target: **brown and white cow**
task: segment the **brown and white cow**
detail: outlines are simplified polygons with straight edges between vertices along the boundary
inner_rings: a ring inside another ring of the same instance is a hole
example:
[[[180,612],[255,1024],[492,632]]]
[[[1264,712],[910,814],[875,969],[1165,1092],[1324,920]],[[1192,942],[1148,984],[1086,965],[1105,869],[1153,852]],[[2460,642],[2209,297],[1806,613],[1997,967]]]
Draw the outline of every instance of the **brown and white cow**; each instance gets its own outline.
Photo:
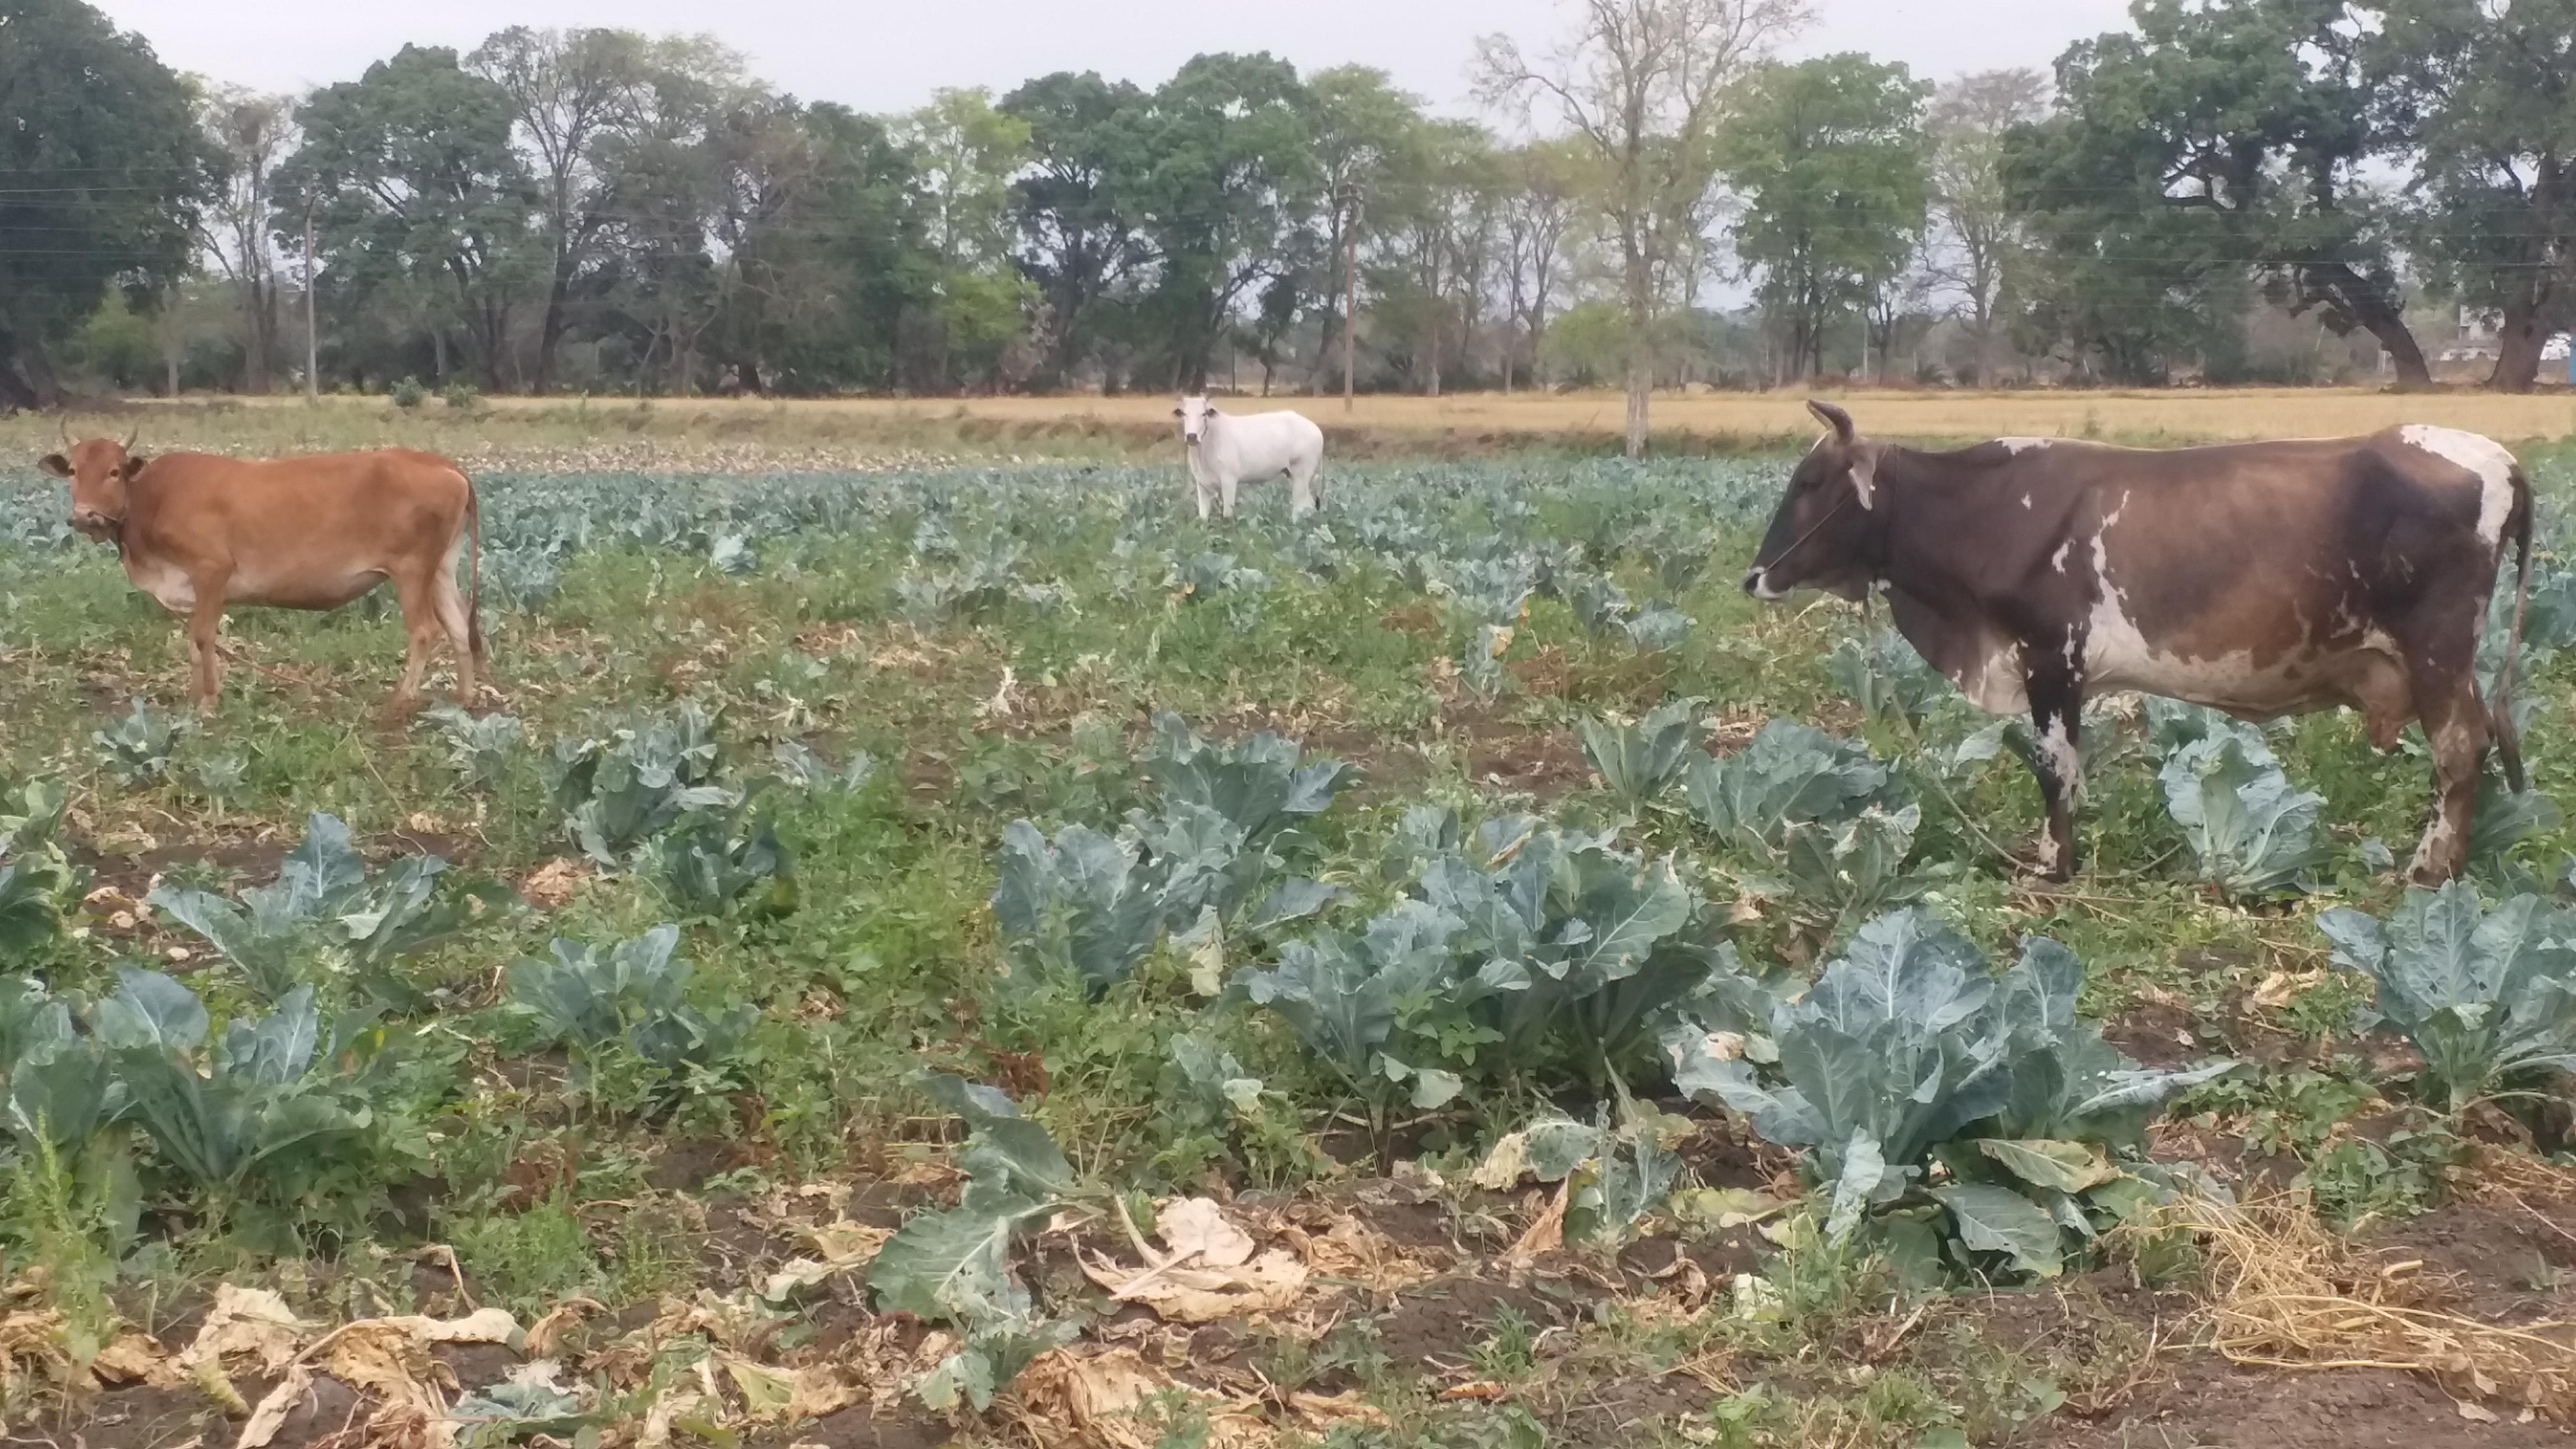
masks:
[[[2421,719],[2434,756],[2438,808],[2410,867],[2415,881],[2438,883],[2463,866],[2484,755],[2492,735],[2514,786],[2522,788],[2519,753],[2506,703],[2528,590],[2533,509],[2528,481],[2508,450],[2483,436],[2417,424],[2362,438],[2144,450],[2051,439],[2003,439],[1952,452],[1920,451],[1862,438],[1842,408],[1809,404],[1829,429],[1798,466],[1743,585],[1763,600],[1811,586],[1854,600],[1882,591],[1901,634],[1987,712],[2029,714],[2041,746],[2038,779],[2048,815],[2038,866],[2059,881],[2074,870],[2072,811],[2083,782],[2077,730],[2087,690],[2130,690],[2203,704],[2254,721],[2348,705],[2362,711],[2373,743],[2391,750],[2409,720]],[[2520,597],[2492,712],[2479,700],[2474,658],[2507,539],[2520,551]]]
[[[70,527],[93,539],[115,545],[129,580],[164,607],[188,619],[192,696],[202,713],[213,714],[219,686],[218,627],[229,603],[324,611],[346,605],[387,580],[395,584],[408,635],[408,655],[392,708],[414,704],[428,659],[443,631],[455,652],[459,700],[471,708],[485,655],[479,627],[479,509],[473,485],[451,461],[433,454],[400,449],[244,461],[199,453],[135,456],[128,440],[83,440],[41,460],[41,469],[70,481]],[[458,590],[454,565],[470,545],[474,582],[470,598]]]

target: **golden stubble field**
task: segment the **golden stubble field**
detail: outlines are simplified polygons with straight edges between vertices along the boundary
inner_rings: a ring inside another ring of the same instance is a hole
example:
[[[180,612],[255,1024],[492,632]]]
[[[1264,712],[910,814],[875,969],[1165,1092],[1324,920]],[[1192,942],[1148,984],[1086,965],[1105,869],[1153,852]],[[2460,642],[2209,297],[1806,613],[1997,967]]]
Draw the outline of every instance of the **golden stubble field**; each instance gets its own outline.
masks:
[[[398,444],[441,450],[472,467],[759,470],[921,463],[956,457],[1153,457],[1173,447],[1170,397],[1144,395],[822,400],[486,398],[460,409],[434,398],[408,411],[375,397],[148,400],[72,415],[73,432],[140,432],[139,449],[277,453]],[[2465,428],[2526,448],[2576,438],[2576,390],[2560,386],[2520,397],[2461,390],[2410,394],[2358,389],[1977,392],[1841,390],[1819,392],[1849,408],[1866,434],[1903,441],[1950,445],[1997,436],[2082,437],[2142,445],[2359,434],[2410,422]],[[1615,392],[1363,396],[1348,410],[1337,395],[1226,399],[1236,412],[1295,407],[1325,425],[1340,457],[1468,456],[1535,446],[1606,452],[1616,449],[1624,408]],[[1767,450],[1802,443],[1816,431],[1799,390],[1754,394],[1696,391],[1657,395],[1651,421],[1657,451],[1699,453]],[[0,419],[0,468],[27,466],[54,445],[61,422],[47,415]]]

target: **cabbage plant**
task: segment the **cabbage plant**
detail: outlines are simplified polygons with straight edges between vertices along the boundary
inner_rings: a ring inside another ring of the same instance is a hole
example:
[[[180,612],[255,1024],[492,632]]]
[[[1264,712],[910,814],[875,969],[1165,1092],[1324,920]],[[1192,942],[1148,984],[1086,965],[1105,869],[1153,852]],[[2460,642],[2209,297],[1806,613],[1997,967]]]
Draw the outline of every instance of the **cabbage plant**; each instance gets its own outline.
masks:
[[[2069,1240],[2083,1241],[2174,1189],[2176,1170],[2145,1160],[2144,1128],[2149,1115],[2175,1094],[2232,1068],[2222,1061],[2177,1074],[2145,1070],[2105,1043],[2097,1027],[2074,1017],[2083,968],[2070,951],[2047,938],[2026,938],[2014,966],[2001,977],[1992,976],[1972,944],[1917,907],[1871,920],[1800,998],[1775,1002],[1747,978],[1702,995],[1663,1034],[1676,1085],[1695,1100],[1743,1113],[1766,1141],[1810,1150],[1802,1168],[1827,1203],[1828,1238],[1845,1242],[1873,1224],[1895,1244],[1929,1226],[1965,1264],[1993,1261],[2042,1277],[2059,1272]]]
[[[2362,1026],[2389,1028],[2407,1035],[2423,1058],[2433,1101],[2455,1113],[2500,1092],[2522,1086],[2549,1072],[2576,1072],[2576,916],[2520,895],[2487,912],[2471,882],[2455,880],[2436,890],[2413,888],[2384,920],[2347,907],[2328,910],[2317,918],[2337,965],[2368,974],[2376,990]]]

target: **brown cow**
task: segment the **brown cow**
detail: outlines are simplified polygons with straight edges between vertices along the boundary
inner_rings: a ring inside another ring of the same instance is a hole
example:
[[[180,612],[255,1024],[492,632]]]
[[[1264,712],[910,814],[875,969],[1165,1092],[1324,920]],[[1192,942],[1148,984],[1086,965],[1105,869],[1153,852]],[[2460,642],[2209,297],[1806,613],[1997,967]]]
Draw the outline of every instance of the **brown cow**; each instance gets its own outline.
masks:
[[[390,708],[413,706],[428,659],[442,630],[455,650],[459,700],[471,708],[485,654],[479,626],[479,507],[471,481],[446,458],[403,448],[258,461],[179,452],[148,459],[131,453],[129,440],[88,439],[40,460],[41,469],[70,481],[70,526],[87,537],[114,545],[130,581],[167,609],[188,618],[192,696],[203,714],[213,714],[219,686],[218,626],[228,603],[326,611],[347,604],[388,579],[395,585],[408,634],[407,663]],[[458,591],[454,564],[471,542],[474,584],[471,598]]]
[[[2451,877],[2464,864],[2481,768],[2492,735],[2514,788],[2522,788],[2519,753],[2506,704],[2528,591],[2533,511],[2529,483],[2509,451],[2483,436],[2417,424],[2366,437],[2147,451],[2049,439],[2004,439],[1953,452],[1922,452],[1862,438],[1841,408],[1809,404],[1829,429],[1799,466],[1743,585],[1764,600],[1810,586],[1856,600],[1884,591],[1899,632],[1985,711],[2030,714],[2040,742],[2039,781],[2048,815],[2039,866],[2060,881],[2073,872],[2072,809],[2083,780],[2077,730],[2086,690],[2132,690],[2203,704],[2254,721],[2348,705],[2362,710],[2373,743],[2392,750],[2409,721],[2421,719],[2434,756],[2438,807],[2409,872],[2428,885]],[[2506,540],[2520,550],[2520,593],[2492,712],[2479,700],[2474,661]]]

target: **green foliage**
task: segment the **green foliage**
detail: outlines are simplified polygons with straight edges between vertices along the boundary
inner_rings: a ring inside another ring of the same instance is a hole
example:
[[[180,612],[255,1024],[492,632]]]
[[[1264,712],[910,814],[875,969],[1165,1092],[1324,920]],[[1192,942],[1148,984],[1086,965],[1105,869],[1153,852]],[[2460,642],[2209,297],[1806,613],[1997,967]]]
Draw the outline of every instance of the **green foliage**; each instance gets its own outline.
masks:
[[[146,903],[205,940],[241,971],[245,984],[270,1003],[281,1002],[302,984],[347,976],[387,1003],[408,1000],[416,993],[389,970],[395,962],[425,953],[454,937],[486,907],[496,907],[510,899],[505,889],[479,883],[441,890],[446,863],[434,856],[406,855],[371,875],[342,821],[318,812],[309,818],[305,838],[283,861],[276,882],[243,891],[238,905],[210,892],[163,883],[151,892]]]
[[[1724,758],[1704,757],[1689,764],[1685,779],[1688,799],[1696,821],[1723,844],[1767,859],[1785,851],[1795,827],[1846,824],[1873,804],[1890,804],[1891,772],[1858,742],[1844,741],[1792,720],[1772,720],[1741,751]]]
[[[2294,789],[2257,729],[2234,721],[2214,720],[2203,735],[2171,749],[2159,773],[2168,808],[2191,848],[2202,880],[2236,897],[2258,897],[2304,887],[2328,858],[2318,829],[2323,797]]]
[[[1897,775],[1859,743],[1840,740],[1792,720],[1767,722],[1744,749],[1722,759],[1703,756],[1687,767],[1686,794],[1696,821],[1750,869],[1742,883],[1753,894],[1790,901],[1797,913],[1825,925],[1829,937],[1846,923],[1916,899],[1934,882],[1931,874],[1907,870],[1922,817],[1918,806],[1901,803]]]
[[[2009,973],[1991,978],[1971,944],[1918,909],[1871,920],[1802,998],[1755,1013],[1763,994],[1749,982],[1711,999],[1700,1017],[1678,1020],[1663,1037],[1680,1090],[1746,1114],[1766,1141],[1812,1149],[1803,1167],[1828,1203],[1827,1234],[1844,1241],[1872,1222],[1899,1247],[1926,1217],[1945,1226],[1963,1266],[1999,1259],[2015,1271],[2054,1276],[2064,1260],[2064,1233],[2084,1240],[2172,1188],[2170,1171],[2142,1161],[2144,1120],[2171,1095],[2232,1067],[2224,1062],[2173,1075],[2140,1069],[2073,1015],[2083,968],[2064,946],[2030,937]]]
[[[1827,672],[1836,685],[1868,716],[1921,726],[1934,704],[1954,693],[1954,687],[1897,633],[1883,629],[1864,639],[1848,638],[1838,643],[1826,661]]]
[[[419,1166],[399,1121],[377,1110],[388,1037],[372,1025],[373,1011],[352,1012],[324,1022],[310,987],[296,987],[265,1017],[233,1019],[213,1038],[205,1005],[185,986],[157,972],[121,967],[118,991],[97,1004],[94,1038],[113,1068],[132,1118],[153,1143],[156,1160],[208,1195],[219,1210],[251,1196],[281,1207],[327,1202],[333,1193],[381,1186],[391,1175]],[[67,1120],[84,1111],[103,1122],[115,1097],[91,1090],[105,1081],[93,1074],[83,1081],[51,1084],[50,1099]]]
[[[1642,806],[1658,800],[1680,778],[1689,760],[1688,752],[1694,741],[1695,712],[1703,700],[1687,698],[1670,701],[1631,725],[1586,718],[1576,723],[1586,758],[1611,791],[1629,806]]]
[[[923,1400],[936,1410],[954,1409],[961,1401],[983,1411],[1035,1356],[1068,1341],[1079,1331],[1079,1322],[1043,1318],[1010,1264],[1014,1239],[1050,1216],[1077,1188],[1074,1171],[1042,1127],[1023,1117],[1004,1094],[950,1075],[925,1073],[915,1078],[922,1091],[966,1120],[971,1132],[958,1162],[969,1178],[956,1208],[915,1214],[885,1244],[869,1267],[870,1292],[879,1311],[901,1311],[958,1328],[963,1344],[917,1386]]]
[[[1925,220],[1929,186],[1920,114],[1931,87],[1915,80],[1904,66],[1846,52],[1757,71],[1719,142],[1720,169],[1746,206],[1733,238],[1738,255],[1758,274],[1757,295],[1788,330],[1791,374],[1803,376],[1820,367],[1826,333],[1895,285],[1911,257]]]
[[[1160,936],[1164,919],[1163,892],[1132,846],[1081,825],[1066,826],[1051,843],[1028,821],[1017,821],[1005,831],[999,883],[990,904],[1012,950],[1040,970],[1069,973],[1098,991],[1126,977]]]
[[[773,919],[794,912],[800,901],[793,852],[779,840],[766,815],[745,804],[729,808],[687,813],[656,845],[661,880],[672,901],[705,917],[721,917],[738,905],[747,905],[754,916]]]
[[[65,916],[77,900],[83,875],[71,863],[57,837],[68,804],[69,794],[56,782],[37,780],[12,788],[0,788],[0,952],[27,954],[60,934]]]
[[[1717,964],[1730,958],[1702,901],[1682,883],[1669,860],[1642,861],[1615,848],[1608,837],[1570,832],[1527,817],[1505,816],[1483,823],[1465,843],[1455,820],[1423,823],[1434,848],[1419,865],[1411,894],[1355,935],[1329,929],[1281,944],[1277,967],[1243,974],[1238,983],[1252,1001],[1280,1013],[1305,1045],[1382,1119],[1400,1087],[1418,1107],[1437,1107],[1458,1095],[1471,1076],[1492,1083],[1513,1075],[1542,1080],[1570,1071],[1599,1087],[1642,1048],[1655,1012],[1694,990]]]
[[[500,786],[524,751],[525,728],[517,718],[498,712],[478,717],[451,703],[438,704],[424,713],[439,729],[449,749],[451,762],[460,776],[472,783],[488,787]]]
[[[190,727],[183,721],[161,714],[138,697],[132,700],[129,711],[92,736],[104,767],[127,787],[142,787],[159,782],[168,775],[180,738]]]
[[[37,361],[24,375],[42,377],[39,349],[70,337],[117,282],[155,292],[183,275],[196,251],[195,209],[207,189],[207,157],[190,109],[190,86],[157,59],[144,37],[117,31],[105,14],[79,0],[21,0],[9,10],[9,42],[0,49],[0,173],[12,178],[6,221],[11,240],[0,244],[0,411],[50,402],[28,392],[21,364]]]
[[[740,1001],[709,1013],[688,1003],[686,989],[695,967],[677,955],[679,928],[668,924],[605,948],[558,937],[551,945],[551,960],[522,959],[510,971],[506,1000],[507,1009],[528,1023],[536,1044],[563,1046],[594,1072],[611,1048],[621,1049],[662,1076],[665,1083],[652,1094],[654,1105],[666,1105],[675,1091],[720,1089],[739,1069],[739,1059],[758,1009]]]
[[[2318,312],[2337,333],[2365,327],[2392,347],[2401,384],[2429,382],[2422,353],[2406,333],[2390,229],[2367,176],[2383,138],[2369,122],[2375,93],[2344,13],[2288,0],[2247,0],[2222,6],[2148,5],[2135,12],[2136,32],[2101,36],[2071,48],[2060,64],[2060,114],[2048,124],[2019,129],[2007,139],[2007,177],[2050,261],[2036,298],[2035,331],[2078,350],[2113,382],[2154,382],[2196,351],[2212,381],[2243,379],[2243,348],[2218,313],[2241,299],[2248,275],[2270,300]]]
[[[1546,1185],[1573,1181],[1567,1195],[1565,1234],[1569,1241],[1617,1247],[1631,1237],[1641,1221],[1664,1204],[1681,1177],[1682,1162],[1666,1142],[1667,1129],[1688,1130],[1686,1123],[1632,1107],[1615,1126],[1605,1104],[1591,1124],[1553,1113],[1497,1140],[1476,1174],[1479,1185],[1513,1188],[1526,1176]]]
[[[344,296],[373,296],[429,325],[452,326],[482,354],[476,362],[496,381],[503,365],[495,333],[471,321],[513,284],[528,280],[537,258],[529,243],[533,182],[512,143],[513,108],[502,86],[462,69],[453,49],[406,45],[390,58],[370,65],[360,79],[317,88],[295,111],[302,144],[275,169],[271,192],[280,210],[302,211],[302,190],[310,184],[318,199],[313,214],[316,239]],[[407,376],[391,390],[397,407],[416,409],[429,390]]]
[[[2455,879],[2437,891],[2414,888],[2384,921],[2349,908],[2334,908],[2317,917],[2338,965],[2367,973],[2376,985],[2371,1022],[2405,1033],[2424,1057],[2432,1102],[2455,1114],[2494,1093],[2542,1072],[2576,1070],[2576,920],[2525,895],[2513,898],[2489,913],[2482,908],[2474,884]]]
[[[799,789],[843,795],[855,795],[876,778],[880,762],[866,751],[854,751],[843,766],[836,770],[803,744],[793,741],[781,741],[773,748],[773,758],[787,784]]]
[[[1065,826],[1051,842],[1030,820],[1017,821],[1006,830],[992,909],[1015,959],[1044,973],[1070,974],[1096,993],[1127,977],[1170,925],[1207,938],[1229,924],[1267,930],[1313,914],[1338,896],[1333,890],[1282,873],[1315,848],[1297,825],[1326,809],[1349,772],[1337,759],[1302,763],[1299,746],[1267,731],[1225,745],[1202,741],[1175,715],[1164,713],[1141,763],[1158,788],[1154,808],[1131,810],[1127,827],[1115,836],[1078,824]]]
[[[734,808],[742,797],[717,782],[720,759],[714,718],[694,701],[683,701],[670,716],[640,721],[616,729],[608,738],[558,740],[547,761],[547,789],[564,816],[567,834],[594,862],[612,869],[688,811]]]

